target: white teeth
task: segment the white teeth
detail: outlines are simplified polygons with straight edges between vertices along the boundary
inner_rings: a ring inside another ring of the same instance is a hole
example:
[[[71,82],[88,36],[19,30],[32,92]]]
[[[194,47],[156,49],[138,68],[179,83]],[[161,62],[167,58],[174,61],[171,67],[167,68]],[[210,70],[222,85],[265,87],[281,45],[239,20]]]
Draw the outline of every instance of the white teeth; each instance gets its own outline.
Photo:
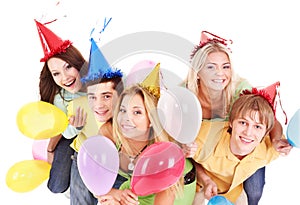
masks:
[[[128,125],[123,125],[121,126],[125,129],[130,129],[134,128],[134,126]]]
[[[248,139],[241,137],[241,140],[248,143],[250,143],[254,140]]]
[[[218,80],[213,80],[213,82],[219,83],[223,83],[225,81],[220,79],[221,80],[216,79]]]
[[[65,86],[69,86],[73,84],[75,80],[73,81],[72,81],[68,83],[65,84]]]

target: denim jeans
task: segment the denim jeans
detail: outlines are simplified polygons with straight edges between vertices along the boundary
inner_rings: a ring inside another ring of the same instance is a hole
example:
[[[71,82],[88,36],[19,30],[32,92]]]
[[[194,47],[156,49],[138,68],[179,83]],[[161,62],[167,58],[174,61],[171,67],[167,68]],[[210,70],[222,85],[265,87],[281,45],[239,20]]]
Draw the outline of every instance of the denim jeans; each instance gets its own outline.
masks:
[[[71,205],[97,205],[98,201],[88,189],[85,185],[79,173],[78,167],[77,164],[77,157],[78,153],[76,152],[74,152],[74,154],[72,158],[71,174],[70,189],[70,199]]]
[[[71,157],[73,155],[74,151],[70,146],[70,145],[74,138],[70,139],[65,139],[67,138],[62,137],[58,143],[55,150],[54,155],[53,161],[51,167],[50,173],[48,181],[47,186],[50,191],[54,193],[62,193],[66,191],[69,187],[70,183],[70,176],[71,166],[72,162]]]
[[[248,205],[258,205],[258,203],[262,195],[264,186],[265,184],[265,167],[263,167],[259,169],[251,176],[244,182],[244,189],[247,195],[248,201]]]

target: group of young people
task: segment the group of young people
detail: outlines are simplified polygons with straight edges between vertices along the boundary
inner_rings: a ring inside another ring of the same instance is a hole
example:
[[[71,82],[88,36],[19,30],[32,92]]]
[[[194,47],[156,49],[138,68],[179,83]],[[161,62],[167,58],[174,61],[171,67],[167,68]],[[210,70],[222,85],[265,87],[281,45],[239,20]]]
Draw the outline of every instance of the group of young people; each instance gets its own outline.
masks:
[[[261,197],[265,181],[265,166],[281,154],[287,155],[292,148],[284,137],[282,131],[282,126],[275,117],[274,94],[253,88],[245,79],[239,77],[232,68],[231,57],[231,51],[228,47],[229,41],[206,31],[202,31],[201,40],[192,52],[189,72],[184,86],[196,95],[202,108],[202,124],[194,144],[181,144],[166,132],[160,122],[156,108],[160,95],[160,63],[156,65],[143,81],[124,88],[124,82],[126,77],[121,70],[111,67],[103,55],[93,38],[88,62],[69,40],[63,40],[41,23],[35,20],[44,51],[44,56],[41,60],[44,64],[40,77],[40,94],[41,100],[51,103],[63,110],[69,117],[69,126],[63,133],[50,139],[48,146],[48,160],[52,165],[48,182],[48,188],[54,193],[62,193],[70,188],[70,205],[113,204],[129,205],[140,204],[171,204],[204,204],[204,199],[208,200],[214,195],[223,195],[235,204],[257,204]],[[186,156],[185,168],[182,178],[176,183],[167,189],[148,196],[138,196],[130,190],[130,180],[136,162],[139,156],[146,147],[156,142],[170,141],[181,146]],[[119,152],[120,164],[118,175],[112,188],[105,196],[96,196],[88,190],[81,178],[77,164],[77,154],[86,138],[96,135],[101,135],[109,138],[114,142]]]

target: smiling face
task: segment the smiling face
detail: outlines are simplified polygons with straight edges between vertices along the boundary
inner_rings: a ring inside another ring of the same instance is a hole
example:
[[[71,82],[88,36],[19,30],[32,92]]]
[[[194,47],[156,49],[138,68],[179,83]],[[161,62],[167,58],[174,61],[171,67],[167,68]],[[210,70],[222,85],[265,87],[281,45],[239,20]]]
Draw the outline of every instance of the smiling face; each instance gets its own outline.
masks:
[[[246,117],[239,117],[234,120],[233,121],[230,125],[232,129],[232,134],[230,140],[230,148],[232,153],[238,157],[242,157],[252,152],[255,148],[261,141],[265,135],[267,131],[267,129],[266,125],[261,122],[260,123],[260,119],[259,112],[252,110],[253,111],[248,111],[248,113],[244,116]]]
[[[112,119],[114,106],[118,98],[118,96],[117,92],[114,87],[115,87],[113,82],[109,81],[105,82],[103,82],[98,84],[92,85],[87,87],[87,92],[89,105],[94,114],[96,118],[99,122],[105,122],[111,118]]]
[[[225,52],[213,52],[208,54],[204,67],[198,72],[198,77],[200,80],[200,84],[201,84],[209,89],[216,90],[223,90],[229,83],[232,76],[231,64],[227,55]]]
[[[49,69],[50,72],[56,84],[66,90],[72,93],[76,93],[77,92],[81,89],[82,85],[81,81],[80,80],[80,76],[79,71],[75,68],[71,66],[66,62],[60,59],[61,58],[51,57],[47,62]]]
[[[136,94],[132,95],[125,95],[122,100],[117,117],[117,122],[120,129],[124,136],[128,137],[129,138],[133,138],[136,140],[143,140],[143,141],[148,139],[150,130],[150,122],[147,111],[144,104],[144,100],[140,94]]]

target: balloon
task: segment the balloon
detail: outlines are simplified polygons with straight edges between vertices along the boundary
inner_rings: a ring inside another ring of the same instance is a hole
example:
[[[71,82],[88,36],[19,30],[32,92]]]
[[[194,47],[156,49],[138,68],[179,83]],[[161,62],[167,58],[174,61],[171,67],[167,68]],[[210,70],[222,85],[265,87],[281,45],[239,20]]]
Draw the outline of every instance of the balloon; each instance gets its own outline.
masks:
[[[142,82],[145,78],[152,70],[155,67],[156,63],[152,61],[148,60],[143,60],[134,65],[128,74],[126,78],[126,85],[127,87],[134,84]]]
[[[61,133],[67,128],[68,124],[68,120],[66,114],[61,110],[52,104],[41,101],[36,102],[32,102],[25,105],[18,111],[17,116],[17,125],[22,134],[30,138],[37,139],[47,139],[56,136]]]
[[[148,75],[153,69],[157,63],[153,61],[149,60],[142,60],[133,66],[131,70],[129,72],[125,79],[125,83],[126,87],[137,83],[141,83]],[[176,75],[176,73],[172,70],[165,69],[162,67],[160,67],[161,79],[159,80],[163,83],[160,85],[168,87],[181,84],[183,80],[180,76]]]
[[[116,179],[118,173],[119,165],[119,158],[118,151],[112,141],[106,137],[102,136],[94,136],[86,139],[83,143],[78,153],[78,157],[77,159],[79,172],[81,177],[83,181],[87,187],[93,194],[98,195],[104,195],[108,193],[112,187]]]
[[[44,182],[49,176],[50,170],[51,165],[48,163],[44,161],[40,160],[24,160],[13,165],[8,171],[6,175],[6,183],[9,188],[16,192],[28,192],[34,189]]]
[[[223,196],[220,196],[218,195],[213,197],[209,200],[207,205],[233,205],[233,203],[232,203],[227,199]]]
[[[34,140],[34,141],[32,145],[32,153],[33,159],[38,160],[42,160],[47,162],[47,148],[49,141],[49,139],[46,139],[42,140]]]
[[[197,136],[201,126],[202,120],[202,110],[199,102],[197,98],[191,91],[184,87],[176,86],[177,87],[172,87],[166,90],[161,90],[161,96],[158,102],[158,111],[159,119],[163,127],[167,132],[172,137],[176,140],[181,143],[186,144],[193,142]]]
[[[147,147],[147,148],[142,152],[137,161],[134,169],[131,181],[131,187],[133,192],[140,196],[143,196],[159,192],[168,188],[178,181],[182,177],[184,169],[185,163],[185,158],[182,149],[177,145],[171,142],[157,142]]]
[[[298,109],[292,117],[290,121],[289,122],[287,129],[287,134],[286,132],[288,142],[293,146],[299,148],[300,148],[300,109]]]

